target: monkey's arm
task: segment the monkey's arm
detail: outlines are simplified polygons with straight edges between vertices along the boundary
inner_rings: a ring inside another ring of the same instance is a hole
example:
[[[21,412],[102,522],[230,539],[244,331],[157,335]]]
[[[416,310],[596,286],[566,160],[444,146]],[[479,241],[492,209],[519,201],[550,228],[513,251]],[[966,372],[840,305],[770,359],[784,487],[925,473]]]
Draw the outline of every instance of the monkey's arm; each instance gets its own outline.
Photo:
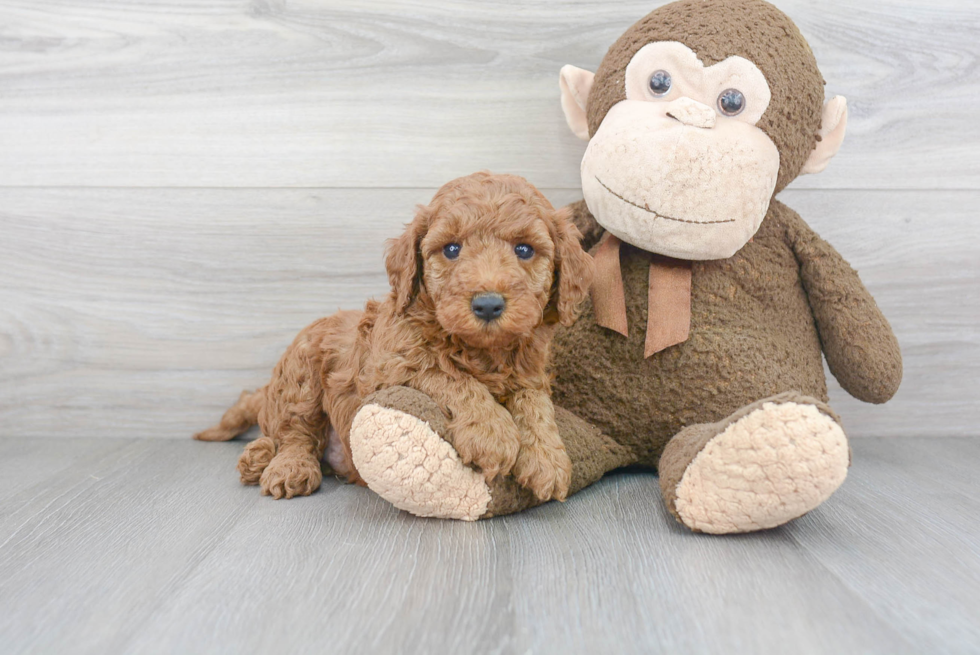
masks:
[[[822,239],[793,211],[783,207],[785,211],[785,225],[790,244],[799,263],[802,282],[815,318],[821,342],[830,370],[847,392],[862,401],[873,403],[884,403],[896,393],[902,378],[902,359],[898,342],[889,324],[855,271],[831,245]]]
[[[572,221],[582,234],[583,236],[581,243],[583,249],[588,251],[597,243],[604,233],[606,229],[599,225],[589,210],[584,199],[568,205],[572,212]]]

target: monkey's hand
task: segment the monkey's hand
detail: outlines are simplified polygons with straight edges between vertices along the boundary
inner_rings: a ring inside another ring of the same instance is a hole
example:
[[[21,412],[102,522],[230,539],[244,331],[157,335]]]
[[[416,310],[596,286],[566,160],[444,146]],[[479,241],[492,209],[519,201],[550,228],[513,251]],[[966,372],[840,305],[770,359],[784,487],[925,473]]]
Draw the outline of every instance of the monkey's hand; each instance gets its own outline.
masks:
[[[813,232],[794,211],[783,208],[789,215],[786,222],[787,234],[800,266],[801,277],[814,317],[829,368],[845,390],[860,400],[872,403],[884,403],[896,393],[902,378],[902,358],[898,342],[888,322],[854,270],[832,246]]]

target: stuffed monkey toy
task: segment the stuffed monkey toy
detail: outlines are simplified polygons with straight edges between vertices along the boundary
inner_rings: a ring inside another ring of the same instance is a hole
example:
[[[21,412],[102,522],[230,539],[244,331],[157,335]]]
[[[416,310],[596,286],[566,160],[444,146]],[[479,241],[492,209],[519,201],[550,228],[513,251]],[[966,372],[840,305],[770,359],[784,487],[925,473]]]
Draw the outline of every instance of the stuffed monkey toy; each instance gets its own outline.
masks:
[[[762,0],[682,0],[658,8],[628,29],[611,47],[595,73],[565,65],[560,74],[561,103],[570,129],[589,143],[580,166],[584,199],[571,207],[598,269],[591,302],[575,325],[560,330],[552,347],[553,393],[562,440],[573,463],[572,494],[619,466],[656,468],[664,501],[672,516],[692,530],[713,533],[745,532],[781,525],[819,506],[841,485],[849,466],[849,446],[839,418],[829,406],[821,354],[844,389],[863,402],[884,403],[896,393],[902,377],[901,353],[891,328],[854,270],[791,209],[775,198],[797,176],[823,171],[843,141],[847,117],[845,98],[824,99],[824,82],[808,45],[789,17]],[[350,432],[355,464],[372,489],[413,514],[470,520],[520,511],[540,502],[506,476],[487,481],[460,459],[445,437],[446,419],[428,397],[404,388],[393,388],[366,399]]]

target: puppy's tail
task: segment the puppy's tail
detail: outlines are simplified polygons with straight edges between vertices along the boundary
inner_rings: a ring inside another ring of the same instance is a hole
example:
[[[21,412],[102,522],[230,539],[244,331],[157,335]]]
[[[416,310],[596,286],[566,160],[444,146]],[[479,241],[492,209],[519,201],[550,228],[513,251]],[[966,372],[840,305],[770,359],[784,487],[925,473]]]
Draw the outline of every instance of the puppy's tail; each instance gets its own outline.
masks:
[[[246,431],[253,425],[257,423],[259,413],[264,402],[264,387],[254,392],[243,391],[238,401],[225,412],[219,424],[194,435],[194,439],[204,441],[227,441]]]

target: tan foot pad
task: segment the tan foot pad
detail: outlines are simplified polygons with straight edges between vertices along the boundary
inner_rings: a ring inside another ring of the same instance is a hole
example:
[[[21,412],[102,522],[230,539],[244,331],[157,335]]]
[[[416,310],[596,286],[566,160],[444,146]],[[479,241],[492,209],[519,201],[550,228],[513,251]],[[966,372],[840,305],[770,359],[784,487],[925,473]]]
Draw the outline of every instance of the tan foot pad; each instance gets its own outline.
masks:
[[[689,465],[677,487],[676,511],[683,523],[694,530],[715,534],[746,532],[778,526],[798,517],[818,506],[838,488],[846,476],[849,460],[847,439],[839,424],[813,405],[791,402],[767,403],[727,426],[725,430],[711,439]]]
[[[480,474],[463,464],[455,450],[423,421],[409,414],[390,408],[372,404],[362,407],[353,421],[350,442],[355,467],[370,489],[400,509],[418,516],[470,520],[476,520],[485,514],[491,499],[489,488]]]

